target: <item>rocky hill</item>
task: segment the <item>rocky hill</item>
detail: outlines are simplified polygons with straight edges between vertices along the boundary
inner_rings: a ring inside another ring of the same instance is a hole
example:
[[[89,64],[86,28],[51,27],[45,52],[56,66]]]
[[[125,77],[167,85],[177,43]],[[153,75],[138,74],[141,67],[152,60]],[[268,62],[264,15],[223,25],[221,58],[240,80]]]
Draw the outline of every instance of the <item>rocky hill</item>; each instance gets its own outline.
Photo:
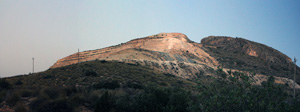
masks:
[[[68,56],[57,61],[51,68],[55,68],[77,63],[94,60],[101,60],[112,61],[112,60],[139,65],[147,66],[166,73],[173,74],[180,77],[190,79],[197,77],[200,74],[211,75],[215,74],[211,71],[219,67],[224,68],[224,73],[231,69],[245,72],[258,74],[263,76],[268,75],[282,77],[287,81],[278,81],[284,83],[291,82],[292,74],[291,72],[293,64],[290,58],[278,51],[265,45],[240,38],[213,36],[207,37],[201,40],[201,43],[197,43],[192,41],[185,35],[181,33],[160,33],[158,34],[132,40],[128,42],[113,46],[95,50],[85,51]],[[299,78],[296,82],[300,82]],[[298,66],[298,71],[300,71]]]
[[[218,36],[211,36],[205,38],[201,40],[201,44],[205,45],[205,51],[209,53],[213,57],[225,68],[236,69],[246,71],[251,71],[260,74],[276,76],[289,78],[293,78],[293,73],[294,65],[289,57],[277,50],[262,44],[251,41],[241,38],[224,37]],[[298,74],[300,71],[299,67],[297,67]],[[300,81],[298,78],[297,82],[299,83]]]
[[[207,68],[212,67],[218,66],[218,62],[206,52],[202,48],[202,44],[195,43],[189,40],[186,35],[179,33],[161,33],[156,35],[152,35],[147,37],[131,40],[131,41],[114,46],[96,50],[86,51],[78,53],[73,54],[57,61],[51,68],[54,68],[78,63],[78,55],[80,62],[95,60],[105,60],[109,61],[112,60],[116,60],[129,63],[143,65],[152,67],[162,71],[166,72],[182,77],[187,78],[191,78],[195,76],[194,74],[199,73],[199,70],[207,70]]]
[[[202,39],[201,43],[190,41],[186,35],[179,33],[161,33],[158,34],[132,40],[128,42],[118,45],[95,50],[85,51],[68,56],[59,60],[49,69],[42,72],[5,78],[0,78],[0,111],[11,112],[24,112],[28,111],[37,112],[78,112],[101,112],[103,111],[108,112],[112,111],[123,112],[163,112],[167,111],[178,112],[223,111],[300,111],[300,86],[296,83],[296,95],[293,99],[293,80],[291,80],[292,63],[290,58],[278,51],[270,47],[241,38],[221,37],[217,37],[213,36]]]

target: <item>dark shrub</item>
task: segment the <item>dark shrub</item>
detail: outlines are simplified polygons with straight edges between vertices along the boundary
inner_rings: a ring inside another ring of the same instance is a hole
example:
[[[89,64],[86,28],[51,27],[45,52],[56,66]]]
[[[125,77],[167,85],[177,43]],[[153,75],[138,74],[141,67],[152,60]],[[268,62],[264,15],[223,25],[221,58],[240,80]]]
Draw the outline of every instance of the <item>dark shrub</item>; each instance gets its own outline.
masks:
[[[39,106],[44,102],[46,101],[46,98],[40,97],[40,95],[37,99],[32,101],[29,106],[30,106],[31,110],[36,110],[34,111],[38,110]]]
[[[86,69],[84,73],[85,75],[86,76],[98,76],[98,73],[93,70],[87,69],[87,71]]]
[[[139,89],[143,89],[145,87],[143,85],[135,82],[127,82],[126,87],[130,88]]]
[[[4,99],[5,101],[6,92],[8,91],[4,90],[2,91],[0,91],[0,101],[1,103]]]
[[[141,93],[137,95],[138,96],[128,94],[124,96],[118,98],[117,102],[116,103],[116,110],[119,111],[133,112],[135,111],[140,112],[138,111],[153,112],[185,112],[189,106],[189,104],[191,101],[190,95],[191,96],[190,92],[187,91],[179,88],[168,88],[162,87],[164,88],[156,87],[155,85],[145,86],[144,92]]]
[[[20,80],[19,80],[15,82],[15,85],[22,85],[24,83]]]
[[[191,94],[190,93],[182,89],[176,88],[172,90],[170,95],[169,96],[169,101],[164,111],[175,112],[183,112],[188,111],[186,110],[189,105],[188,103],[192,100],[190,98]]]
[[[110,94],[106,91],[101,97],[102,98],[98,99],[95,107],[95,112],[110,112],[110,111],[114,106],[115,101],[112,95]]]
[[[167,83],[163,81],[157,83],[160,85],[163,86],[168,86],[168,83]]]
[[[198,70],[200,71],[195,74],[197,77],[197,78],[201,78],[204,74],[204,71],[202,70]]]
[[[17,94],[13,92],[12,94],[7,94],[6,101],[7,102],[9,106],[13,106],[17,104],[16,103],[20,100],[20,98]]]
[[[70,86],[72,87],[68,87],[64,88],[65,93],[67,96],[71,96],[73,94],[77,93],[78,91],[75,86]]]
[[[169,73],[165,73],[163,74],[169,77],[175,77],[175,75]]]
[[[39,112],[69,112],[73,111],[73,109],[68,103],[66,99],[57,99],[59,100],[50,101],[52,100],[48,101],[44,102],[45,103],[40,104],[37,110]]]
[[[6,90],[11,88],[11,84],[9,83],[4,79],[0,79],[0,91],[6,89]]]
[[[136,106],[137,111],[157,112],[159,112],[163,111],[166,105],[168,104],[169,100],[170,91],[166,89],[156,87],[151,85],[151,86],[148,87],[144,89],[145,91],[144,93],[139,95],[136,100],[137,100],[137,108]]]
[[[21,93],[21,97],[28,97],[32,96],[33,92],[29,90],[23,90]]]
[[[42,78],[45,79],[53,79],[56,78],[52,75],[46,75]]]
[[[97,84],[93,85],[94,88],[99,89],[115,89],[120,87],[120,84],[116,81],[113,81],[109,82],[100,82]]]
[[[50,88],[46,88],[43,92],[45,94],[49,97],[49,98],[54,99],[58,97],[60,92],[59,89],[58,89],[54,87],[48,87]]]
[[[225,79],[226,78],[226,74],[223,70],[222,68],[218,68],[216,72],[218,76],[219,75],[221,78]]]
[[[104,60],[100,60],[101,63],[106,63],[108,61]]]
[[[127,95],[120,97],[121,98],[117,99],[116,103],[117,109],[117,111],[123,112],[121,111],[126,112],[134,112],[136,107],[135,104],[138,104],[135,102],[136,100],[128,94],[125,94]]]
[[[84,98],[83,94],[76,94],[72,96],[69,101],[72,106],[75,107],[79,106],[79,105],[84,103],[85,101],[85,96]]]

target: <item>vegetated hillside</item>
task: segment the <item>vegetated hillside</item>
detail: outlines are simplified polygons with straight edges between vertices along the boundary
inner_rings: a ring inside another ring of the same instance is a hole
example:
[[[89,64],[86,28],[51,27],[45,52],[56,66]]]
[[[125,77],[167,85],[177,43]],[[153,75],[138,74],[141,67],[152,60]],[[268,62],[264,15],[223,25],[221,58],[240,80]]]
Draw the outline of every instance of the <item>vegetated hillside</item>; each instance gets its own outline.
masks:
[[[294,65],[289,57],[282,53],[272,48],[262,44],[254,42],[241,38],[224,37],[218,36],[211,36],[205,38],[201,40],[201,44],[203,44],[206,49],[205,51],[209,53],[212,56],[217,59],[217,60],[223,67],[228,68],[241,70],[246,71],[251,71],[253,72],[271,76],[275,76],[284,77],[288,78],[293,79],[293,73]],[[297,72],[300,73],[300,69],[297,65]],[[300,80],[298,77],[297,81],[299,84]]]
[[[96,103],[98,97],[102,95],[105,91],[109,91],[110,95],[112,93],[117,96],[121,96],[127,94],[133,95],[138,94],[148,85],[155,84],[156,87],[183,87],[188,90],[196,89],[195,88],[196,83],[177,77],[171,74],[166,74],[150,68],[121,62],[113,61],[96,60],[94,61],[85,62],[78,64],[48,70],[44,72],[37,73],[12,77],[5,79],[9,82],[10,86],[3,86],[0,91],[0,108],[7,105],[16,109],[21,108],[32,111],[51,111],[51,109],[56,109],[66,111],[70,109],[78,111],[79,109],[94,110]],[[6,100],[6,103],[1,102]],[[60,103],[63,106],[59,106]],[[46,107],[50,105],[50,108]],[[52,104],[57,103],[59,104]]]
[[[202,40],[201,43],[196,43],[189,40],[186,35],[179,33],[161,33],[159,34],[132,40],[126,43],[97,50],[85,51],[68,56],[57,61],[50,69],[43,72],[0,79],[0,111],[9,111],[13,109],[16,111],[56,112],[75,111],[122,111],[139,112],[144,111],[152,112],[171,111],[189,111],[193,112],[198,111],[300,111],[299,90],[300,86],[296,83],[296,98],[292,99],[292,93],[291,89],[293,81],[284,77],[292,78],[290,73],[292,65],[290,58],[276,50],[261,44],[238,38],[220,37],[209,37]]]
[[[118,82],[119,87],[126,87],[130,83],[137,85],[145,85],[148,83],[156,83],[163,86],[174,86],[181,78],[175,78],[175,76],[170,74],[165,74],[156,70],[151,69],[147,67],[124,63],[115,61],[96,60],[94,61],[86,62],[74,65],[67,66],[54,69],[50,69],[44,72],[38,73],[31,75],[24,76],[21,80],[26,84],[33,86],[77,86],[82,87],[91,86],[100,82]],[[184,86],[191,86],[194,84],[182,81]],[[14,77],[9,80],[15,80]],[[21,78],[16,77],[17,80]]]
[[[115,61],[96,60],[67,66],[48,70],[43,72],[0,79],[0,111],[10,111],[14,110],[18,112],[29,111],[43,112],[88,111],[104,112],[115,111],[124,111],[137,112],[146,111],[150,112],[173,111],[184,111],[188,112],[201,111],[299,111],[299,94],[296,100],[292,100],[290,90],[284,85],[274,84],[274,77],[269,77],[267,81],[260,86],[251,85],[251,77],[239,72],[230,72],[229,76],[220,68],[213,70],[215,77],[201,74],[196,78],[189,80],[170,74],[163,73],[145,66],[131,64]]]

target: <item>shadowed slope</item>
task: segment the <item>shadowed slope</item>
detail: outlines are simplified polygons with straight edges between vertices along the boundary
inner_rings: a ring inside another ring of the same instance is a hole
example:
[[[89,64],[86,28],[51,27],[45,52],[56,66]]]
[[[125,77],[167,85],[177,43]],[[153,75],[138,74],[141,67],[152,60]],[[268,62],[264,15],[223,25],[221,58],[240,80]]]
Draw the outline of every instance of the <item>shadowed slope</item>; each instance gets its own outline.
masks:
[[[291,78],[292,80],[294,65],[289,57],[277,50],[262,44],[254,42],[241,38],[236,38],[216,36],[211,36],[205,38],[201,40],[201,44],[205,46],[207,52],[217,59],[217,60],[222,66],[226,68],[237,69],[245,71],[250,71],[261,74],[277,76]],[[299,74],[300,70],[298,66],[297,71]],[[299,78],[296,82],[300,82]]]

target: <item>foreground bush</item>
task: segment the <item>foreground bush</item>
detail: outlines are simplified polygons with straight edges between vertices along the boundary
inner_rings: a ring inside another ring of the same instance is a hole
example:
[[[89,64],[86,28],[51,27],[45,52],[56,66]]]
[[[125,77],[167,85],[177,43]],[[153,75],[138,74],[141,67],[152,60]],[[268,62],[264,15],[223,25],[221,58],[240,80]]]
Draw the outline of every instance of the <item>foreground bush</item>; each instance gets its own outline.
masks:
[[[9,83],[4,79],[0,78],[0,91],[10,89],[11,88],[11,84]]]
[[[52,100],[44,102],[40,104],[36,111],[41,112],[55,112],[53,111],[58,112],[69,112],[73,111],[73,109],[68,103],[66,99],[57,99],[59,100],[50,101]]]

